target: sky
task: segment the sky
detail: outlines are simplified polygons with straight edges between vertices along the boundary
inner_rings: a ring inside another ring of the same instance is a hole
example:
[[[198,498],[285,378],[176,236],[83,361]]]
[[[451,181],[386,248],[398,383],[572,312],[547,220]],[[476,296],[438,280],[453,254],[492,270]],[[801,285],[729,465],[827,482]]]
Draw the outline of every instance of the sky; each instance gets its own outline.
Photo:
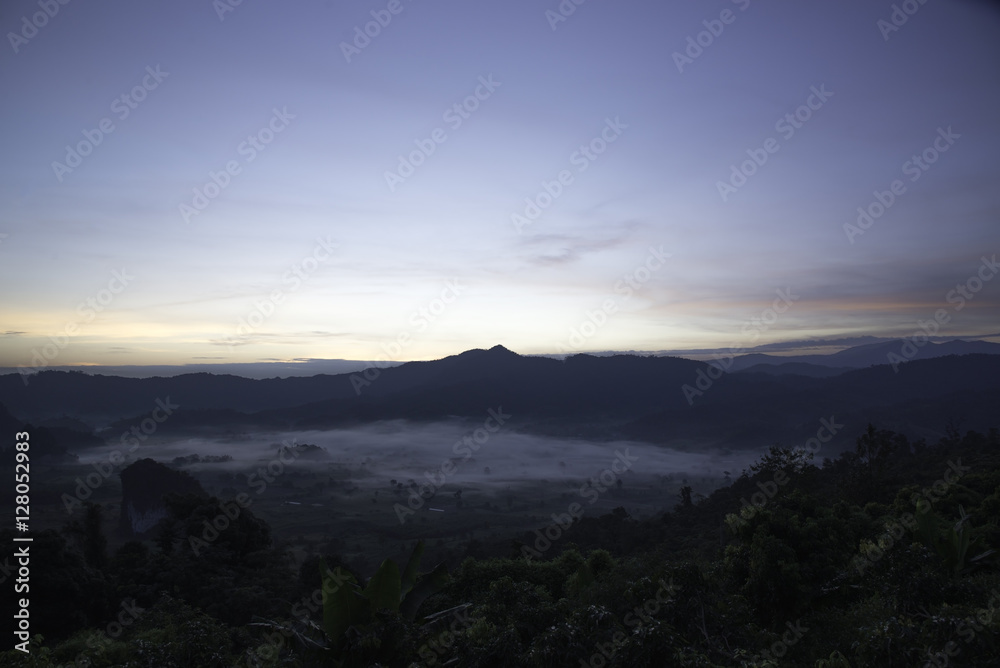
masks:
[[[59,365],[156,365],[314,360],[430,359],[499,344],[522,354],[700,349],[916,335],[1000,338],[1000,282],[995,257],[1000,250],[1000,11],[991,3],[962,0],[817,2],[581,0],[294,2],[184,0],[166,3],[7,0],[0,8],[0,109],[0,366],[36,369]]]

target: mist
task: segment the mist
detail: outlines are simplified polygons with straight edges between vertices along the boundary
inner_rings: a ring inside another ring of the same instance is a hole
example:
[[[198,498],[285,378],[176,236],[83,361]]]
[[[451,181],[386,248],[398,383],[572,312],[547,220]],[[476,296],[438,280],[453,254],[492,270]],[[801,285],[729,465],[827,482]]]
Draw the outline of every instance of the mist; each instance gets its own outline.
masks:
[[[575,438],[559,438],[524,433],[501,427],[492,433],[475,422],[459,419],[423,424],[400,420],[379,422],[351,429],[262,432],[227,438],[190,437],[151,439],[126,456],[128,462],[147,457],[194,474],[208,491],[219,491],[217,481],[241,473],[247,476],[248,486],[280,484],[279,479],[284,475],[329,473],[331,477],[348,481],[353,491],[387,489],[396,485],[473,490],[488,494],[541,485],[576,490],[591,480],[616,483],[620,476],[623,485],[649,487],[668,481],[689,482],[702,492],[721,486],[727,477],[735,477],[762,453],[755,451],[704,450],[693,452],[640,442],[623,440],[598,442]],[[89,464],[108,459],[111,450],[94,449],[80,454],[80,463]],[[176,457],[232,457],[225,462],[174,464]]]

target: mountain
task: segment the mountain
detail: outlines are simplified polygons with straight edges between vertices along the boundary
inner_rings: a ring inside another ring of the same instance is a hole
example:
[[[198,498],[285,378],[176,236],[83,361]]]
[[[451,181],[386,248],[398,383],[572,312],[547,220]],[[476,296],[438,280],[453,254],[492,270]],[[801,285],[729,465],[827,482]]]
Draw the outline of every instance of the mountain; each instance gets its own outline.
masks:
[[[306,418],[318,406],[363,421],[380,417],[382,408],[372,413],[371,408],[391,396],[400,408],[391,411],[400,417],[434,417],[485,411],[487,405],[514,402],[526,412],[542,410],[567,415],[586,407],[628,407],[655,403],[657,392],[675,388],[693,376],[704,363],[676,358],[624,356],[601,358],[579,355],[563,361],[548,358],[520,356],[499,345],[489,350],[472,350],[436,361],[408,363],[385,369],[371,368],[367,374],[318,375],[314,377],[254,380],[225,375],[191,374],[165,378],[123,378],[58,371],[41,372],[25,387],[17,375],[0,376],[0,400],[16,413],[36,420],[63,415],[108,424],[150,414],[162,401],[178,405],[180,412],[205,411],[220,417],[259,412],[297,414],[303,406]]]
[[[81,372],[44,371],[30,377],[27,387],[18,374],[0,375],[0,403],[4,403],[12,413],[32,421],[45,421],[66,415],[99,424],[149,413],[157,407],[157,401],[171,402],[187,409],[229,409],[241,411],[251,411],[284,406],[295,406],[322,398],[349,398],[355,394],[347,375],[263,379],[257,380],[228,375],[200,373],[169,377],[135,378],[85,374]]]
[[[517,355],[499,345],[489,350],[474,350],[433,362],[415,362],[382,371],[369,385],[359,386],[360,394],[349,401],[330,399],[301,406],[257,413],[254,417],[273,427],[311,429],[383,419],[433,420],[453,416],[472,418],[484,415],[487,409],[501,406],[522,425],[529,423],[538,431],[573,432],[585,424],[592,434],[606,434],[613,423],[634,418],[665,405],[680,408],[686,403],[680,387],[692,381],[704,363],[679,358],[626,356],[604,357],[578,355],[561,360]]]
[[[111,439],[153,416],[158,436],[198,432],[217,438],[238,437],[241,432],[344,428],[384,420],[439,421],[449,419],[482,420],[491,408],[512,416],[510,428],[532,433],[603,440],[627,438],[672,445],[758,447],[778,442],[801,442],[815,434],[823,418],[844,423],[844,434],[860,434],[870,420],[917,435],[939,435],[949,421],[960,420],[965,428],[985,431],[1000,424],[1000,354],[935,355],[894,367],[884,363],[845,371],[834,365],[791,362],[762,371],[763,366],[727,374],[706,363],[682,358],[628,355],[604,357],[576,355],[563,359],[521,356],[499,345],[488,350],[476,349],[435,361],[409,363],[365,373],[263,380],[196,374],[165,378],[131,379],[60,372],[41,372],[25,389],[18,378],[0,377],[0,401],[16,406],[21,415],[35,416],[58,409],[61,425],[80,419],[94,424],[97,415],[112,416]],[[883,359],[894,347],[879,343],[828,356],[848,365]],[[932,352],[969,349],[941,343]]]
[[[837,368],[860,368],[890,363],[890,354],[900,355],[905,340],[895,340],[852,347],[830,355],[807,355],[783,356],[755,353],[734,357],[732,371],[741,371],[760,365],[782,366],[785,373],[796,373],[803,370],[792,367],[784,368],[789,364],[804,364]],[[983,354],[1000,355],[1000,344],[983,341],[970,341],[954,340],[942,343],[930,342],[918,348],[913,360],[923,360],[952,355]]]
[[[332,359],[307,359],[293,362],[220,363],[202,363],[179,365],[124,365],[120,366],[100,365],[89,366],[82,372],[93,375],[117,376],[132,378],[145,378],[157,376],[174,376],[197,373],[230,374],[248,378],[302,377],[324,374],[333,375],[360,371],[376,363],[372,361]],[[51,365],[46,370],[67,371],[80,371],[79,367]],[[19,373],[19,369],[15,367],[0,367],[0,374]],[[402,362],[387,362],[392,367]]]
[[[17,434],[26,432],[32,460],[40,458],[52,461],[74,461],[77,457],[68,450],[103,444],[102,440],[89,433],[59,426],[53,427],[42,427],[29,424],[18,419],[8,411],[7,407],[0,403],[0,433],[5,434],[5,441],[0,444],[0,449],[7,457],[14,449],[14,444],[21,439],[14,440]]]
[[[760,363],[741,369],[736,373],[756,373],[774,376],[787,375],[797,375],[818,378],[825,378],[838,375],[853,369],[849,367],[836,367],[800,362],[778,363]]]
[[[14,417],[4,405],[0,403],[0,432],[9,438],[13,438],[14,434],[22,430],[22,423]]]
[[[1000,424],[1000,355],[967,355],[936,358],[906,363],[895,373],[890,365],[883,365],[850,371],[828,378],[740,373],[724,375],[699,396],[695,396],[689,410],[663,409],[635,421],[623,430],[629,438],[648,441],[665,440],[664,435],[677,439],[705,440],[718,439],[728,445],[781,441],[787,444],[800,444],[817,433],[821,419],[834,417],[847,433],[861,433],[868,422],[927,438],[941,434],[949,421],[961,422],[963,428],[984,432]]]

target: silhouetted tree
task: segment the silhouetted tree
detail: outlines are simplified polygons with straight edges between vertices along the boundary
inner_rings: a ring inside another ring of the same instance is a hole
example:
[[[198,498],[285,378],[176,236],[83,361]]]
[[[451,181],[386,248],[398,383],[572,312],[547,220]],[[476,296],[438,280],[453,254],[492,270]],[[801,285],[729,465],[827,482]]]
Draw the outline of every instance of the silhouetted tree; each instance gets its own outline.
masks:
[[[103,506],[85,501],[83,521],[75,520],[70,523],[67,528],[68,533],[76,539],[87,565],[103,571],[107,563],[107,539],[103,532],[102,524],[103,516]]]
[[[905,445],[905,450],[909,449],[905,438],[888,430],[876,430],[873,424],[869,423],[865,433],[856,439],[855,463],[863,479],[863,483],[869,493],[874,491],[891,456],[898,450],[900,445]]]
[[[177,522],[174,518],[168,517],[160,522],[155,539],[155,543],[162,554],[169,555],[173,553],[175,542],[179,534]]]
[[[805,450],[784,448],[776,444],[769,447],[768,453],[749,467],[750,472],[754,474],[760,473],[770,476],[780,470],[790,475],[802,473],[810,465],[810,461],[813,457],[813,453]]]

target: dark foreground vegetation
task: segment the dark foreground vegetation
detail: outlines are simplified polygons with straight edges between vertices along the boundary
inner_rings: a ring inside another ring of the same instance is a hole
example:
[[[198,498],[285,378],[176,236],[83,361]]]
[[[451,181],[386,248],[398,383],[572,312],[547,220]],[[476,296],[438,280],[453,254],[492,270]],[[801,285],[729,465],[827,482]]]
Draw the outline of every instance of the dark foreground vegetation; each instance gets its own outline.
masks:
[[[869,427],[851,452],[819,463],[807,452],[776,447],[730,485],[699,501],[685,487],[673,512],[638,522],[621,509],[597,518],[554,517],[552,526],[492,544],[470,543],[466,558],[443,564],[421,563],[423,543],[410,544],[406,562],[387,560],[374,572],[356,572],[336,554],[314,555],[295,569],[287,548],[272,541],[270,528],[246,508],[228,522],[216,521],[234,509],[233,501],[184,496],[168,498],[170,513],[148,541],[130,541],[109,555],[99,506],[93,505],[61,532],[45,531],[34,535],[31,589],[32,640],[30,656],[12,649],[0,655],[0,666],[258,667],[351,666],[817,666],[1000,666],[1000,474],[1000,433],[951,432],[937,443],[912,442],[900,434]],[[0,542],[11,564],[12,536],[7,531]],[[217,535],[205,533],[205,520],[226,526]]]

